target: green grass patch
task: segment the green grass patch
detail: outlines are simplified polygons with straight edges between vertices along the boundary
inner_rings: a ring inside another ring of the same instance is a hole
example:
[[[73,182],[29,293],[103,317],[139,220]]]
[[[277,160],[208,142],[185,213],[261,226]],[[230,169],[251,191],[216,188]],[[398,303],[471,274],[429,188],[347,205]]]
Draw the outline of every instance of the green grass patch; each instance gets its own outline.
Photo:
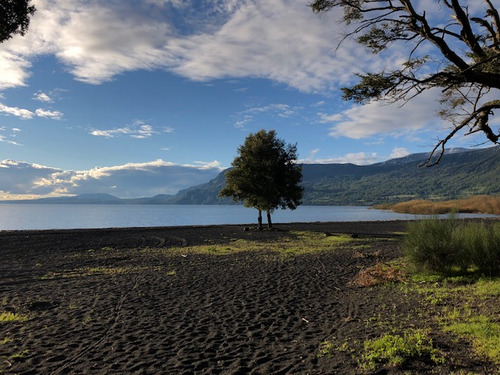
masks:
[[[409,360],[417,358],[423,358],[428,359],[437,364],[445,361],[439,354],[427,332],[419,329],[412,329],[399,334],[386,334],[378,339],[365,341],[364,346],[364,352],[359,362],[361,368],[368,370],[374,370],[379,364],[395,367],[399,367]]]
[[[147,267],[134,266],[114,267],[110,267],[98,266],[96,267],[82,268],[78,269],[70,270],[63,272],[50,272],[41,277],[41,280],[52,280],[62,278],[74,278],[90,276],[95,275],[116,275],[132,273],[137,273],[145,270]]]
[[[487,279],[481,278],[475,285],[475,294],[481,297],[494,296],[500,296],[500,279]]]
[[[275,252],[285,257],[290,256],[295,256],[303,254],[308,254],[321,251],[334,249],[353,240],[349,235],[326,235],[320,232],[298,231],[292,231],[289,238],[283,238],[273,241],[255,241],[243,239],[232,240],[229,244],[208,244],[188,247],[170,248],[167,250],[168,254],[179,254],[183,255],[194,254],[202,254],[220,256],[249,251],[256,252]]]
[[[27,320],[28,316],[20,314],[18,314],[10,312],[4,312],[0,313],[0,323],[19,322],[23,322]]]
[[[404,285],[422,296],[422,300],[438,309],[439,313],[435,314],[437,320],[445,332],[450,332],[471,342],[477,353],[481,354],[496,363],[500,365],[500,323],[497,311],[498,297],[500,293],[500,279],[482,277],[475,273],[454,277],[448,277],[441,275],[433,277],[429,275],[419,275],[411,285]]]
[[[497,363],[500,363],[500,322],[494,321],[488,317],[483,315],[479,315],[470,317],[463,322],[449,324],[444,329],[457,335],[466,337],[472,341],[476,350],[481,354],[493,360]],[[460,315],[455,318],[459,319]]]
[[[349,353],[353,353],[354,349],[351,348],[348,342],[344,342],[340,344],[330,340],[326,340],[322,342],[321,341],[319,348],[317,356],[319,358],[326,357],[330,357],[336,352]]]

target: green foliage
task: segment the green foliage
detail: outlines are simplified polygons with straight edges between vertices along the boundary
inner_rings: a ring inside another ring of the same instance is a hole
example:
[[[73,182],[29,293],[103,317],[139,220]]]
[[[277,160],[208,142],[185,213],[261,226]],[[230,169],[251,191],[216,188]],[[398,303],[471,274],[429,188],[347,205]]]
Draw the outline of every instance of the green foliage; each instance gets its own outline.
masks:
[[[346,88],[342,88],[344,100],[352,100],[357,103],[364,103],[371,98],[379,98],[389,89],[394,86],[395,78],[389,75],[379,74],[364,74],[366,75],[357,74],[361,79],[360,83],[352,87]]]
[[[12,37],[13,35],[18,34],[24,35],[28,28],[30,19],[29,18],[35,11],[35,6],[29,6],[30,0],[2,0],[0,3],[0,43]]]
[[[261,211],[266,211],[270,221],[270,213],[278,208],[288,208],[294,210],[301,202],[303,189],[300,185],[302,178],[302,167],[296,164],[297,156],[297,145],[285,145],[284,141],[277,138],[274,130],[268,132],[262,130],[254,134],[251,134],[246,138],[244,144],[238,148],[238,155],[232,163],[232,168],[226,172],[226,185],[219,193],[219,197],[232,197],[234,201],[244,201],[245,206],[259,209],[259,225],[261,225]]]
[[[28,318],[26,315],[18,314],[10,312],[2,312],[0,315],[0,323],[17,322],[22,322],[27,320]]]
[[[324,340],[326,341],[321,342],[319,346],[319,350],[317,356],[318,358],[327,357],[331,357],[335,352],[352,353],[354,352],[354,349],[350,347],[348,342],[344,342],[341,344],[336,343],[336,342],[329,340]]]
[[[477,352],[500,364],[500,325],[497,312],[498,298],[500,294],[500,279],[480,277],[476,274],[468,274],[464,276],[453,277],[441,275],[432,276],[422,275],[414,279],[413,285],[404,285],[420,294],[423,300],[438,309],[438,313],[434,313],[434,317],[440,324],[445,332],[451,332],[469,341]]]
[[[396,367],[402,366],[407,360],[418,358],[427,358],[436,363],[440,363],[444,360],[439,357],[437,349],[433,345],[432,340],[425,331],[418,329],[405,331],[402,335],[387,334],[378,339],[366,341],[364,345],[365,352],[362,356],[360,362],[361,367],[372,370],[376,368],[377,364],[385,364]]]
[[[488,226],[479,222],[466,222],[457,220],[453,217],[441,220],[436,218],[411,222],[408,226],[408,233],[404,240],[403,247],[407,258],[417,271],[444,273],[456,271],[476,270],[483,273],[493,274],[500,271],[500,223]]]
[[[465,322],[458,323],[454,323],[446,327],[444,329],[459,335],[467,337],[472,339],[475,347],[480,353],[498,362],[500,361],[500,323],[496,322],[485,316],[479,315],[480,316],[475,316],[469,319]]]
[[[453,232],[456,226],[456,219],[452,217],[448,219],[442,220],[435,218],[415,221],[408,224],[407,233],[404,240],[403,247],[410,264],[423,271],[445,271],[450,269],[455,263],[453,256],[458,253],[458,249],[453,249],[454,244],[451,240]]]

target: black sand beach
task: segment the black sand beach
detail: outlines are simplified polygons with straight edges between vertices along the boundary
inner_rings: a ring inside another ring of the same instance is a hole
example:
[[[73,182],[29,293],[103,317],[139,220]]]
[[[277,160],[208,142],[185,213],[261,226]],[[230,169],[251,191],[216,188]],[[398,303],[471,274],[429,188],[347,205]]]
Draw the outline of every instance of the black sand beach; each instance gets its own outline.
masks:
[[[386,222],[277,224],[274,231],[245,230],[242,225],[191,227],[99,229],[93,230],[13,231],[0,232],[0,314],[9,312],[26,317],[26,321],[0,322],[0,373],[9,374],[356,374],[359,353],[339,350],[330,356],[320,356],[321,343],[327,340],[341,344],[347,340],[358,342],[379,336],[385,328],[371,322],[374,318],[394,320],[417,327],[434,325],[432,321],[424,320],[419,313],[424,307],[418,296],[405,294],[402,289],[384,286],[362,287],[353,282],[360,271],[381,262],[386,262],[401,256],[401,234],[405,229],[405,221]],[[335,250],[285,257],[270,251],[246,251],[221,256],[190,253],[188,248],[202,244],[225,244],[241,239],[263,243],[294,236],[292,231],[311,231],[333,234],[346,233],[356,238]],[[438,366],[424,362],[411,363],[405,368],[381,368],[372,374],[451,374],[459,371],[489,374],[499,368],[474,356],[467,342],[457,341],[435,329],[434,343],[456,360]],[[186,252],[168,252],[175,247],[185,248]]]

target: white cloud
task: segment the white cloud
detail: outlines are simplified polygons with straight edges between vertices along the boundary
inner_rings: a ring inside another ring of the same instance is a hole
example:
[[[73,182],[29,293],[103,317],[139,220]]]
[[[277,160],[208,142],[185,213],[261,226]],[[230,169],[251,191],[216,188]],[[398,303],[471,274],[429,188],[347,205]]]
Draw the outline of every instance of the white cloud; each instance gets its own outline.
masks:
[[[330,15],[319,17],[313,14],[306,4],[294,1],[244,1],[225,23],[211,34],[204,33],[180,40],[174,40],[167,46],[183,59],[174,71],[195,80],[204,80],[225,77],[264,77],[306,91],[328,89],[333,82],[346,81],[353,69],[367,59],[358,59],[361,49],[357,48],[344,56],[337,55],[334,59],[333,48],[334,38],[332,30],[335,26]]]
[[[404,157],[410,155],[410,153],[406,148],[402,147],[397,147],[393,149],[390,155],[390,158],[399,158]]]
[[[16,107],[10,107],[0,103],[0,112],[1,112],[18,117],[22,119],[32,119],[35,115],[33,112],[26,109],[24,109]]]
[[[0,143],[5,143],[17,146],[20,146],[21,144],[10,139],[9,139],[5,136],[0,134]]]
[[[314,149],[308,159],[299,160],[299,163],[310,164],[330,164],[332,163],[345,164],[349,163],[357,165],[367,165],[379,162],[382,158],[378,156],[376,152],[370,153],[361,152],[355,153],[348,153],[342,156],[330,157],[331,158],[314,159],[314,155],[318,152]]]
[[[41,92],[39,92],[35,94],[33,98],[38,101],[49,103],[52,103],[53,101],[53,100],[50,96],[45,93]]]
[[[362,66],[375,63],[367,58],[367,52],[349,40],[342,46],[348,51],[334,55],[335,29],[339,27],[333,20],[334,15],[316,16],[304,3],[291,0],[220,1],[214,2],[148,0],[144,2],[161,6],[183,7],[182,11],[172,13],[176,18],[168,18],[166,13],[131,1],[37,0],[37,11],[32,19],[29,32],[24,37],[16,36],[0,46],[0,89],[24,85],[30,74],[31,61],[34,56],[51,54],[65,64],[76,79],[93,84],[105,82],[126,71],[163,68],[194,80],[206,80],[227,77],[257,77],[270,79],[304,91],[324,90],[350,79],[352,72],[361,70]]]
[[[429,127],[441,129],[448,125],[447,123],[437,117],[437,113],[439,109],[438,91],[427,91],[414,98],[403,106],[399,103],[393,104],[372,101],[365,105],[356,105],[340,113],[331,114],[319,113],[320,123],[331,123],[334,125],[330,129],[330,135],[334,137],[346,137],[354,139],[361,139],[370,137],[381,134],[387,134],[397,137],[403,135],[410,135],[414,132]]]
[[[222,169],[219,162],[197,162],[191,165],[181,165],[160,160],[142,163],[129,163],[122,165],[110,167],[97,167],[89,170],[79,171],[64,170],[30,163],[7,160],[0,162],[0,189],[5,195],[20,196],[42,196],[69,195],[87,193],[107,193],[122,197],[130,197],[153,196],[159,194],[175,194],[180,190],[188,187],[207,182],[218,175]]]
[[[27,58],[14,52],[4,49],[3,50],[0,44],[0,70],[3,74],[0,74],[0,90],[4,90],[4,89],[22,86],[26,85],[26,81],[30,75],[29,70],[32,65]]]
[[[39,108],[37,109],[36,109],[35,113],[38,117],[56,119],[60,119],[64,116],[63,115],[61,112],[57,111],[47,110]]]
[[[4,143],[16,146],[21,146],[21,144],[13,140],[12,138],[16,138],[16,137],[21,130],[22,129],[17,128],[13,128],[9,129],[6,127],[2,126],[1,128],[0,126],[0,132],[8,132],[10,129],[10,134],[6,135],[2,134],[0,134],[0,143]]]
[[[285,104],[281,104],[271,104],[264,106],[253,107],[239,112],[235,114],[236,120],[234,126],[241,129],[245,128],[246,124],[251,123],[257,115],[266,113],[270,113],[272,115],[283,118],[288,118],[296,115],[301,108],[299,107],[295,107]]]
[[[128,136],[132,138],[141,139],[149,138],[153,135],[158,133],[152,125],[147,124],[142,121],[138,120],[131,125],[120,128],[116,128],[107,130],[99,130],[95,129],[90,132],[90,134],[96,136],[100,136],[108,138],[112,138],[120,136]],[[173,129],[169,127],[164,127],[163,132],[169,133],[173,132]]]
[[[39,108],[35,110],[35,112],[29,111],[31,110],[16,107],[12,107],[4,105],[5,104],[0,103],[0,112],[4,113],[8,115],[12,115],[26,120],[29,119],[33,119],[35,116],[38,117],[56,119],[61,119],[63,115],[61,112],[57,111],[47,110]]]

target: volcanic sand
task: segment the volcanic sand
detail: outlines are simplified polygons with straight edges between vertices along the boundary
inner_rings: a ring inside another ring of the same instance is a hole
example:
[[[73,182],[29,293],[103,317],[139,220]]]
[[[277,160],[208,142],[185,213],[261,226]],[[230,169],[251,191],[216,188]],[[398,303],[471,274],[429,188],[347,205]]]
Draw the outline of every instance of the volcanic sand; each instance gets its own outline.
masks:
[[[0,323],[0,373],[13,374],[353,374],[358,372],[359,351],[338,349],[329,355],[321,355],[321,343],[327,340],[341,347],[344,342],[357,343],[360,349],[364,340],[379,337],[387,328],[372,322],[395,321],[415,327],[433,325],[431,321],[421,321],[421,310],[425,308],[417,296],[403,293],[400,288],[388,286],[360,287],[353,282],[360,271],[381,262],[386,262],[401,256],[401,234],[405,229],[405,221],[385,222],[276,224],[277,231],[261,231],[237,225],[220,226],[0,232],[0,312],[17,314],[27,320]],[[286,256],[272,251],[246,251],[223,255],[197,254],[191,250],[196,246],[230,244],[241,239],[265,244],[295,236],[295,231],[313,231],[327,235],[343,233],[355,238],[332,250]],[[451,368],[484,373],[491,365],[473,357],[468,343],[454,341],[447,335],[435,334],[434,341],[442,350],[454,353],[455,363],[439,366],[417,361],[402,369],[381,367],[376,374],[431,373],[448,374]]]

